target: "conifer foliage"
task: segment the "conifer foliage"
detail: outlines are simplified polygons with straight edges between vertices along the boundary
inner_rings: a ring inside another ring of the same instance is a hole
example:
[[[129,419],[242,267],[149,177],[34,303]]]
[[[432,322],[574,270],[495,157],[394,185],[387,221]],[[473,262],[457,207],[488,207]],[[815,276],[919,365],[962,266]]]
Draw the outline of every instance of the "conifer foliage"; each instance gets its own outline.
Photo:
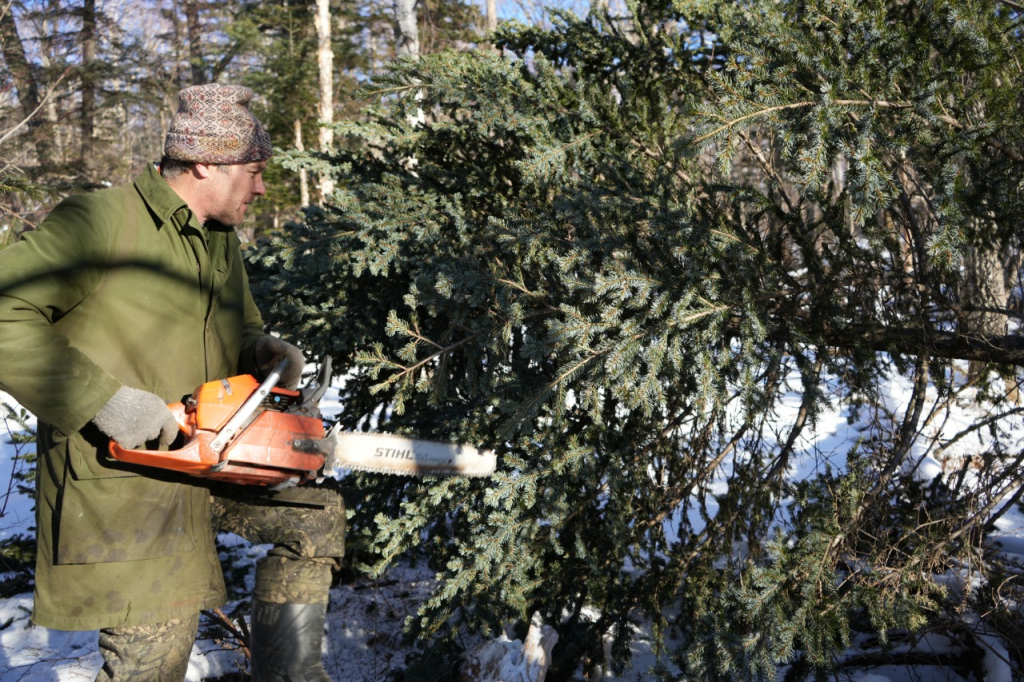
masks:
[[[686,679],[771,679],[778,664],[799,659],[794,675],[836,667],[855,627],[886,635],[949,617],[950,598],[928,576],[980,551],[984,525],[1016,500],[1021,458],[1002,435],[1000,417],[1014,408],[995,403],[975,462],[928,486],[915,482],[907,457],[941,398],[957,389],[951,358],[1016,364],[1020,350],[1014,337],[977,326],[976,312],[995,315],[1012,328],[1012,300],[977,299],[965,266],[971,253],[1013,254],[1021,225],[1020,47],[1017,5],[986,1],[681,0],[632,4],[632,23],[607,16],[560,15],[550,30],[508,23],[496,36],[506,54],[448,52],[397,63],[365,91],[367,121],[337,126],[346,143],[332,160],[339,184],[333,199],[254,260],[263,308],[279,328],[352,371],[343,391],[342,424],[473,443],[499,452],[499,472],[487,480],[351,478],[355,525],[378,571],[406,550],[420,547],[444,580],[409,628],[415,635],[446,638],[466,627],[493,631],[539,610],[561,635],[549,679],[568,679],[580,661],[600,660],[602,637],[611,632],[616,666],[627,663],[631,619],[643,613],[684,638],[673,658]],[[792,465],[812,447],[802,438],[830,403],[841,399],[874,427],[839,470],[792,482]],[[914,388],[906,409],[887,413],[876,399],[880,376],[902,373]]]

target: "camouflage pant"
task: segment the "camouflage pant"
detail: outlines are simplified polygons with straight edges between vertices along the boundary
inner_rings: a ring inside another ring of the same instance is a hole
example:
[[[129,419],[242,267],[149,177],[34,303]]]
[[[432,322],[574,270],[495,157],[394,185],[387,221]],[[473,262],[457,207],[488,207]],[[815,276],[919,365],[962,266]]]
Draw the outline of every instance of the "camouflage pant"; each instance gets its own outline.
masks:
[[[215,495],[213,499],[214,527],[219,530],[232,532],[255,544],[273,543],[273,548],[257,564],[254,598],[267,602],[308,604],[327,602],[332,571],[340,567],[340,560],[344,552],[345,512],[342,497],[334,491],[317,488],[297,488],[285,491],[273,500],[246,493],[245,489],[232,486],[228,491],[231,495]]]
[[[216,489],[212,501],[212,522],[214,530],[232,532],[255,544],[273,543],[273,548],[257,563],[254,598],[266,602],[307,604],[327,602],[333,569],[337,569],[344,551],[345,511],[341,496],[333,491],[314,489],[297,489],[285,492],[276,499],[248,493],[244,488],[229,486]],[[99,639],[104,665],[97,678],[97,682],[163,682],[184,679],[199,620],[199,613],[190,618],[131,627],[101,629]]]
[[[105,663],[96,678],[97,682],[129,680],[140,682],[160,682],[164,680],[183,680],[187,671],[190,653],[196,636],[199,620],[199,613],[187,619],[176,619],[160,623],[120,628],[101,629],[99,635],[99,645]]]

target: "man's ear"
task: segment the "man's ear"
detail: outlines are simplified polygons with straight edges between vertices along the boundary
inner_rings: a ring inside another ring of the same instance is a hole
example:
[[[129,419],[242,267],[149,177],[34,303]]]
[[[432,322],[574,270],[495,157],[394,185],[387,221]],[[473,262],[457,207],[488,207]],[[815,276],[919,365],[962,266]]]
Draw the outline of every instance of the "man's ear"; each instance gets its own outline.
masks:
[[[199,163],[198,162],[193,164],[195,174],[200,178],[204,179],[209,177],[213,170],[213,166],[209,164]]]

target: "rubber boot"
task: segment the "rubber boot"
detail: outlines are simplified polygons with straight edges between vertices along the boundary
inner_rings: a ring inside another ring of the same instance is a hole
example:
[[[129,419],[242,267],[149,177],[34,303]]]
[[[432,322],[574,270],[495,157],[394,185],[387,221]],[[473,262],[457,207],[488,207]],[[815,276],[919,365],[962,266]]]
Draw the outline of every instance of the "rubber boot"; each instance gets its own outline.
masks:
[[[250,630],[250,645],[252,678],[253,682],[332,682],[322,665],[321,650],[327,604],[280,604],[253,600]]]

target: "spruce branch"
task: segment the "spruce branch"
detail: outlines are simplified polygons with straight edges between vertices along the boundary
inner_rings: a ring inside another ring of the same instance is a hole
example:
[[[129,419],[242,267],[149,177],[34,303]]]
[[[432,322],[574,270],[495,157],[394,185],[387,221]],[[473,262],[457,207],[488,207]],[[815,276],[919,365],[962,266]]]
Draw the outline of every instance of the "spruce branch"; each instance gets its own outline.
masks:
[[[295,254],[317,249],[332,242],[339,242],[350,238],[360,233],[352,229],[347,231],[342,231],[326,236],[289,245],[282,245],[280,249],[282,253],[291,254]]]
[[[582,145],[591,139],[601,134],[603,130],[595,130],[591,132],[578,137],[570,141],[559,145],[552,149],[546,150],[541,154],[534,157],[527,163],[524,166],[525,173],[529,176],[534,174],[538,168],[542,166],[547,167],[551,165],[552,159],[558,158],[564,155],[566,151]]]
[[[373,386],[370,391],[375,394],[385,390],[397,383],[409,384],[414,374],[427,365],[441,357],[449,354],[477,339],[478,334],[471,334],[456,342],[443,347],[434,343],[438,350],[428,355],[421,360],[411,365],[406,365],[388,359],[380,346],[369,354],[363,352],[357,353],[356,359],[358,363],[375,367],[387,367],[396,371],[383,381]]]
[[[369,88],[363,93],[357,93],[355,98],[365,100],[375,98],[380,99],[390,94],[413,91],[420,91],[429,86],[429,84],[421,83],[413,83],[403,85],[388,87],[375,87]]]
[[[607,353],[611,349],[607,348],[603,350],[590,349],[586,355],[562,371],[553,379],[545,384],[543,388],[535,393],[532,398],[522,403],[505,423],[499,432],[502,437],[507,437],[517,429],[522,422],[535,413],[550,395],[579,372],[599,358]]]
[[[804,101],[788,104],[765,107],[733,119],[729,119],[719,116],[713,117],[726,121],[723,125],[710,132],[693,139],[694,144],[699,144],[707,140],[718,136],[722,133],[729,130],[750,119],[769,115],[781,111],[819,106],[823,103],[816,101]],[[908,103],[894,102],[882,100],[832,100],[828,103],[838,106],[859,106],[904,109],[912,109],[913,105]]]
[[[750,137],[745,133],[741,133],[740,137],[749,151],[753,154],[758,161],[762,170],[768,177],[772,179],[777,188],[778,195],[784,200],[788,214],[794,214],[796,210],[791,201],[785,189],[787,184],[779,175],[774,165],[768,162],[759,146],[754,144]]]

